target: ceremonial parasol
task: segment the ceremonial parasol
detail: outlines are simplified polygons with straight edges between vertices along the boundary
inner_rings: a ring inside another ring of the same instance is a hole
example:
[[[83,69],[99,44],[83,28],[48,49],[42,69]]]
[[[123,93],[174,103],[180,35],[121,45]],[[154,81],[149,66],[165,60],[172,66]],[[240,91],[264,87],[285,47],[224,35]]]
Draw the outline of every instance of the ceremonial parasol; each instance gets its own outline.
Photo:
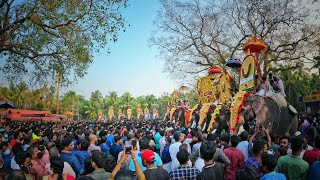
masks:
[[[232,68],[240,68],[242,63],[242,61],[240,59],[236,58],[229,58],[226,63],[226,66]]]
[[[257,38],[254,37],[245,42],[243,50],[246,52],[248,52],[249,49],[251,53],[253,53],[257,52],[257,53],[262,51],[266,48],[266,44],[261,40]]]
[[[220,73],[222,73],[221,69],[219,68],[220,67],[215,65],[211,67],[208,71],[208,73],[212,75]]]

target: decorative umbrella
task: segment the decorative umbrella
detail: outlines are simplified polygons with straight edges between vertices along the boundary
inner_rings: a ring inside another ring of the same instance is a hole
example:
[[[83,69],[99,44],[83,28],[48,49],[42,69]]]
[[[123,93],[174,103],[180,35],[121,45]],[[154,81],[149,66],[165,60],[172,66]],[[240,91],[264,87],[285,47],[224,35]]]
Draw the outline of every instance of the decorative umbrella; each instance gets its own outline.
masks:
[[[186,86],[182,86],[178,89],[181,91],[186,91],[190,89]]]
[[[220,67],[215,65],[216,66],[212,66],[208,71],[209,74],[212,75],[220,73],[222,73],[222,69],[221,71]]]
[[[234,68],[240,68],[242,63],[242,61],[240,59],[236,58],[231,58],[227,60],[226,65],[227,67]]]
[[[243,50],[244,50],[246,53],[249,49],[251,53],[260,52],[264,50],[266,48],[266,44],[261,40],[257,38],[254,37],[245,42]]]

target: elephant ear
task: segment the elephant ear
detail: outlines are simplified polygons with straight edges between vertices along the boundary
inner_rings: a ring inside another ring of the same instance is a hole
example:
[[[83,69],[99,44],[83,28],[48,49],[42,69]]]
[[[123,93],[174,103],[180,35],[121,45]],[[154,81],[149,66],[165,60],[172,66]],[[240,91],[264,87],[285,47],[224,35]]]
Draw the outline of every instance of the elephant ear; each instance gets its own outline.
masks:
[[[262,97],[257,97],[255,98],[254,99],[254,100],[252,104],[252,108],[254,112],[256,115],[259,114],[259,113],[262,109],[265,103],[264,98]]]

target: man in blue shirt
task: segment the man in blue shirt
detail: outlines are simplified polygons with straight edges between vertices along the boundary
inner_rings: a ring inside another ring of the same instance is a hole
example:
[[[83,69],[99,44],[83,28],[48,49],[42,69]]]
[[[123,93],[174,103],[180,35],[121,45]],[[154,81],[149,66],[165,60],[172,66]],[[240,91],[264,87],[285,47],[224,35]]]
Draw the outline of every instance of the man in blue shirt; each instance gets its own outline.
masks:
[[[80,175],[83,171],[84,170],[81,165],[78,158],[73,154],[67,154],[63,152],[65,151],[69,151],[74,149],[74,145],[72,139],[68,138],[66,138],[62,140],[62,144],[63,150],[60,156],[63,160],[70,164],[72,168],[76,174]]]
[[[259,163],[259,168],[264,174],[261,178],[261,180],[286,180],[286,178],[284,174],[275,172],[274,170],[277,164],[277,158],[272,155],[265,153],[264,152],[261,156],[261,160]]]
[[[110,129],[108,134],[107,137],[107,144],[110,148],[114,143],[114,135],[113,134],[115,130],[114,129]]]
[[[101,147],[101,151],[105,153],[106,155],[110,155],[110,147],[108,146],[106,142],[106,138],[104,137],[102,137],[101,140],[101,144],[99,146]]]
[[[110,154],[116,158],[114,159],[118,159],[118,156],[121,151],[123,151],[122,142],[122,137],[120,136],[115,136],[114,138],[115,142],[110,148]]]

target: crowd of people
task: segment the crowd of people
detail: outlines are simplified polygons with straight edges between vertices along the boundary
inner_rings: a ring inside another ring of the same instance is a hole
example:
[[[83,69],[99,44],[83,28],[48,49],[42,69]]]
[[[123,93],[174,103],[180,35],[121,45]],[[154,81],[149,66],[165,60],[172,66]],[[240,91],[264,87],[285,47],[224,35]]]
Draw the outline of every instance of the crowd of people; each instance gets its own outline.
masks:
[[[104,123],[88,121],[60,122],[5,122],[0,124],[0,178],[12,180],[24,179],[31,180],[51,180],[92,179],[96,180],[113,179],[125,180],[129,179],[166,180],[190,180],[194,179],[201,180],[217,179],[222,180],[255,180],[259,179],[268,180],[280,180],[284,179],[295,180],[320,180],[320,138],[317,128],[314,129],[316,134],[311,138],[307,135],[306,127],[317,125],[310,122],[302,122],[295,136],[290,137],[286,134],[279,136],[269,132],[263,127],[256,125],[253,135],[245,131],[238,135],[204,133],[200,130],[187,127],[177,127],[174,123],[158,120],[152,120],[135,122],[131,121],[117,121]]]

